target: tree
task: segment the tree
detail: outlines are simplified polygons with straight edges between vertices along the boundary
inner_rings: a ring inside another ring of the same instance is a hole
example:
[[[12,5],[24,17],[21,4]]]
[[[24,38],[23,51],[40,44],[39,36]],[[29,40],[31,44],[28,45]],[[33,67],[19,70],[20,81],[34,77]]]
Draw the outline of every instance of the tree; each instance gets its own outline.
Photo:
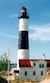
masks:
[[[6,79],[3,79],[1,76],[0,78],[0,83],[7,83]]]
[[[0,56],[0,71],[7,70],[8,68],[8,57],[6,52]],[[10,59],[9,62],[10,64]]]

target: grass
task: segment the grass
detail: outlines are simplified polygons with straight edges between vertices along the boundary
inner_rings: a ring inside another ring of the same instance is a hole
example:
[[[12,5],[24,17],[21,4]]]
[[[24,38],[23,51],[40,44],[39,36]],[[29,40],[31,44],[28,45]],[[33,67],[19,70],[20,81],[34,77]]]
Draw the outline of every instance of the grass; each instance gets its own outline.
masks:
[[[12,83],[37,83],[35,81],[29,80],[19,81],[21,80],[13,80],[9,82]]]
[[[50,75],[46,76],[46,77],[41,79],[40,82],[46,80],[46,79],[50,79]]]
[[[23,83],[37,83],[35,81],[31,80],[24,80]]]
[[[10,80],[10,83],[37,83],[35,81],[27,79],[27,80],[22,81],[18,80]],[[7,80],[8,74],[8,72],[6,71],[2,71],[4,72],[0,72],[0,78],[5,79],[3,80]],[[0,80],[0,83],[7,83],[5,82],[1,82]]]
[[[23,83],[19,80],[11,80],[10,83]]]
[[[1,76],[0,78],[0,83],[7,83],[6,79],[3,79]]]

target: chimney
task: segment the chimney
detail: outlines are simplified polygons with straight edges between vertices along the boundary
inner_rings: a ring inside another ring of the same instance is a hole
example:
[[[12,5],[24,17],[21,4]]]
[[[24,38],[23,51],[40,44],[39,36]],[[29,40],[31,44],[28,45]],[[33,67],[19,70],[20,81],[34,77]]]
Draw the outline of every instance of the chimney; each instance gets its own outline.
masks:
[[[43,60],[45,60],[45,54],[43,54],[42,57]]]

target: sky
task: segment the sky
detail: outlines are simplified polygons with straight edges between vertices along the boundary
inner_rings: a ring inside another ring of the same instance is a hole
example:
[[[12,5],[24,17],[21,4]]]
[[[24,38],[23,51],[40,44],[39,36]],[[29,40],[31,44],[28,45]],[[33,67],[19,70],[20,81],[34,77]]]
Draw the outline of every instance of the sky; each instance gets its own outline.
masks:
[[[28,9],[27,10],[29,17],[28,23],[29,39],[29,53],[30,59],[41,59],[43,54],[45,54],[45,58],[48,59],[50,59],[50,0],[0,0],[0,55],[1,55],[6,52],[8,56],[8,49],[10,50],[10,54],[9,58],[11,61],[11,63],[15,63],[17,62],[18,48],[18,42],[19,26],[19,21],[18,16],[20,13],[21,8],[24,6]]]

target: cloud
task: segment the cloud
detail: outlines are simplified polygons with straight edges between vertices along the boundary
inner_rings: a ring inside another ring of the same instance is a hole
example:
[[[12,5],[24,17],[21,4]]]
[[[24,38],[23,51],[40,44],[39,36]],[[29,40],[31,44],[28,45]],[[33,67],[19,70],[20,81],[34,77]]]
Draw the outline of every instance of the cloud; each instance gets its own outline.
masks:
[[[18,37],[19,36],[13,35],[9,35],[5,33],[1,32],[0,35],[4,37],[13,38],[17,39]]]
[[[45,42],[50,41],[50,24],[47,24],[43,25],[30,25],[29,30],[30,30],[29,39],[34,40],[36,40]],[[4,37],[13,38],[18,39],[18,36],[16,35],[8,34],[1,32],[0,31],[0,35]]]
[[[47,25],[32,25],[28,28],[31,30],[32,30],[32,31],[29,36],[30,39],[36,40],[45,41],[45,42],[50,41],[50,24],[45,24]]]
[[[9,17],[13,18],[18,17],[18,14],[13,14]]]

